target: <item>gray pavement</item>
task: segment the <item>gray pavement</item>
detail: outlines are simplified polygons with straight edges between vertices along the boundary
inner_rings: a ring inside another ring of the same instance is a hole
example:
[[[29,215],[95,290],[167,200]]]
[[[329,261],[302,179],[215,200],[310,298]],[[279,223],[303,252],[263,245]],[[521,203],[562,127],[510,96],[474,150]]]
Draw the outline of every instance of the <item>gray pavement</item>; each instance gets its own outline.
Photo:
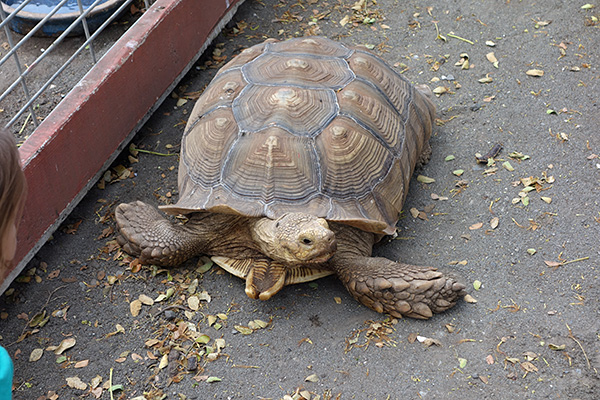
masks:
[[[125,152],[111,168],[111,182],[90,192],[8,292],[0,298],[0,341],[15,359],[16,399],[112,398],[107,388],[112,372],[113,398],[182,399],[279,399],[289,396],[317,399],[596,399],[599,391],[600,341],[598,270],[599,266],[600,192],[599,77],[600,54],[599,5],[590,10],[570,1],[386,1],[359,3],[348,1],[246,1],[216,42],[132,142],[139,148],[161,154],[178,153],[181,134],[194,102],[176,99],[204,89],[216,71],[210,65],[268,37],[284,38],[304,34],[320,34],[352,44],[366,44],[414,83],[425,83],[442,93],[436,100],[439,122],[432,140],[433,157],[413,178],[396,239],[384,238],[375,253],[414,264],[438,266],[460,277],[476,304],[465,302],[427,321],[390,319],[355,302],[335,277],[286,288],[267,303],[246,298],[242,281],[197,258],[169,271],[133,264],[114,244],[112,211],[118,203],[139,199],[155,205],[177,199],[177,156]],[[486,154],[497,142],[504,145],[493,166],[476,163],[475,153]],[[171,296],[132,315],[141,294],[156,300],[162,294]],[[70,337],[76,344],[59,355],[47,349]],[[50,318],[41,328],[34,315],[44,309]],[[29,361],[33,349],[45,349],[39,361]],[[419,174],[436,180],[427,184],[416,181]],[[469,68],[455,65],[468,53]],[[189,301],[192,292],[201,299],[199,307]],[[528,76],[530,70],[543,71],[543,76]],[[415,219],[410,209],[422,212]]]

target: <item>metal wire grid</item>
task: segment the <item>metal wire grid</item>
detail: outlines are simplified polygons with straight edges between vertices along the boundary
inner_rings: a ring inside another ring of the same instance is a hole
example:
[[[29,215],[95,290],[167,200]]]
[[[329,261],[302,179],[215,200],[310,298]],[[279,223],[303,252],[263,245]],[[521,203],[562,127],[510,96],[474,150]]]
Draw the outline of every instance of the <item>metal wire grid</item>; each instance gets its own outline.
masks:
[[[11,127],[28,109],[30,113],[21,130],[22,131],[30,116],[36,128],[39,124],[34,105],[36,101],[52,83],[73,61],[79,54],[88,49],[93,65],[98,61],[94,50],[93,41],[135,0],[125,0],[118,9],[111,14],[106,21],[99,26],[94,33],[90,34],[87,21],[88,14],[104,0],[96,0],[85,9],[81,0],[77,0],[80,15],[61,35],[57,37],[47,49],[31,63],[25,65],[20,62],[18,51],[43,26],[68,0],[60,0],[54,8],[28,33],[15,44],[13,34],[8,25],[11,20],[32,0],[24,0],[14,11],[7,15],[4,8],[0,6],[0,29],[4,28],[10,50],[0,60],[0,69],[10,58],[14,60],[18,74],[17,78],[0,96],[0,103],[20,85],[22,89],[22,94],[26,102],[16,114],[6,124],[6,128]],[[78,24],[82,24],[86,40],[53,74],[33,95],[26,79],[30,72],[40,65],[40,62],[58,48],[63,41]],[[154,1],[150,0],[143,0],[146,11]]]

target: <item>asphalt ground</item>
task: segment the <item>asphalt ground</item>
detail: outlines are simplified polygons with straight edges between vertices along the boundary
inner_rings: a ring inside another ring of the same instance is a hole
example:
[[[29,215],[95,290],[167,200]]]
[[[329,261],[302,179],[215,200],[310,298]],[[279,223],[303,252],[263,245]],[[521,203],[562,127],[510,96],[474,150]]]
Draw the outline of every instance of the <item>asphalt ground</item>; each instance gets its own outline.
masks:
[[[105,175],[106,180],[91,191],[0,300],[0,341],[15,361],[15,399],[112,398],[132,399],[143,395],[148,399],[279,399],[284,397],[329,399],[596,399],[599,391],[600,337],[598,290],[600,203],[599,72],[600,56],[599,5],[593,8],[567,1],[388,1],[357,3],[350,1],[246,1],[223,33],[134,139],[135,147],[152,153],[126,151]],[[438,121],[432,141],[432,161],[415,172],[396,238],[385,238],[374,253],[413,264],[437,266],[460,277],[473,299],[427,321],[389,318],[357,303],[335,277],[285,288],[268,302],[253,301],[244,295],[244,282],[197,257],[169,271],[136,264],[115,245],[113,210],[118,203],[139,200],[156,205],[176,200],[179,141],[196,96],[206,86],[220,65],[239,51],[268,37],[283,38],[316,33],[351,44],[366,44],[415,84],[428,84],[437,93]],[[476,162],[476,154],[486,155],[497,143],[503,148],[489,165]],[[431,184],[417,181],[417,175],[435,179]]]

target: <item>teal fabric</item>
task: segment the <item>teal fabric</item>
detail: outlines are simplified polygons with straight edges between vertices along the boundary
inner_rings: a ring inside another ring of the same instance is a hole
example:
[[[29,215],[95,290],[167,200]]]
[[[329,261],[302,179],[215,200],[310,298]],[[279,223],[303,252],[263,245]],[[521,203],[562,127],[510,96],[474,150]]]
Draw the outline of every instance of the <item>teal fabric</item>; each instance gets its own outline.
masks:
[[[11,400],[12,396],[13,366],[12,361],[7,351],[0,345],[0,400]]]

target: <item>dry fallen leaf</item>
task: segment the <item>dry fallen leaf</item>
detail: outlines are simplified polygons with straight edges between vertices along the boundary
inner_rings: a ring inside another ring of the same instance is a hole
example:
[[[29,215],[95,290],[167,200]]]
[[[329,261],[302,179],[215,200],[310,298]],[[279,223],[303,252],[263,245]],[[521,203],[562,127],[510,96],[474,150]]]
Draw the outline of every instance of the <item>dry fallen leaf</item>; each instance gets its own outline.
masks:
[[[134,300],[130,303],[130,311],[133,317],[137,317],[139,314],[141,310],[142,306],[142,302],[138,299]]]
[[[54,351],[55,354],[59,355],[61,354],[65,351],[73,347],[76,343],[76,342],[75,338],[70,338],[64,339],[60,344]]]
[[[449,92],[449,88],[444,86],[438,86],[431,91],[438,96],[439,96],[445,93]]]
[[[538,369],[535,365],[528,361],[527,361],[520,363],[520,365],[526,372],[537,372],[538,370]]]
[[[470,226],[469,225],[469,230],[476,230],[482,228],[483,224],[482,222],[479,222],[474,224]]]
[[[193,311],[197,311],[199,308],[200,302],[200,298],[199,300],[198,296],[190,296],[187,300],[189,308],[193,310]]]
[[[491,355],[488,355],[485,359],[487,363],[488,364],[490,365],[495,363],[493,355],[489,354]]]
[[[75,362],[74,368],[82,368],[87,367],[89,363],[89,359],[85,360],[83,360],[76,363]]]
[[[166,354],[164,354],[161,359],[158,367],[159,371],[161,369],[164,369],[168,364],[168,355]]]
[[[86,390],[87,388],[87,384],[82,381],[79,377],[75,376],[76,377],[68,377],[66,378],[67,384],[69,387],[80,390]]]
[[[533,69],[526,71],[527,76],[540,77],[544,75],[544,71],[542,70],[536,69]]]
[[[495,217],[490,220],[490,226],[492,229],[496,229],[498,227],[499,223],[499,218],[497,217]]]
[[[495,68],[498,68],[499,63],[497,59],[494,54],[494,52],[489,52],[491,53],[486,54],[486,57],[488,61],[492,63]]]
[[[435,182],[435,180],[436,179],[432,178],[422,175],[418,175],[417,177],[417,181],[422,183],[426,183],[427,184]]]
[[[305,378],[305,381],[310,382],[318,382],[319,380],[318,376],[316,374],[312,374]]]
[[[468,303],[477,303],[477,300],[470,295],[468,294],[467,293],[464,297],[464,301]]]
[[[140,294],[138,298],[141,303],[145,305],[151,306],[154,304],[154,300],[148,296],[144,294]]]
[[[545,260],[544,263],[549,267],[558,267],[562,265],[562,262],[552,261]]]
[[[29,359],[30,362],[35,362],[42,358],[43,353],[43,349],[39,348],[35,348],[31,353]]]

